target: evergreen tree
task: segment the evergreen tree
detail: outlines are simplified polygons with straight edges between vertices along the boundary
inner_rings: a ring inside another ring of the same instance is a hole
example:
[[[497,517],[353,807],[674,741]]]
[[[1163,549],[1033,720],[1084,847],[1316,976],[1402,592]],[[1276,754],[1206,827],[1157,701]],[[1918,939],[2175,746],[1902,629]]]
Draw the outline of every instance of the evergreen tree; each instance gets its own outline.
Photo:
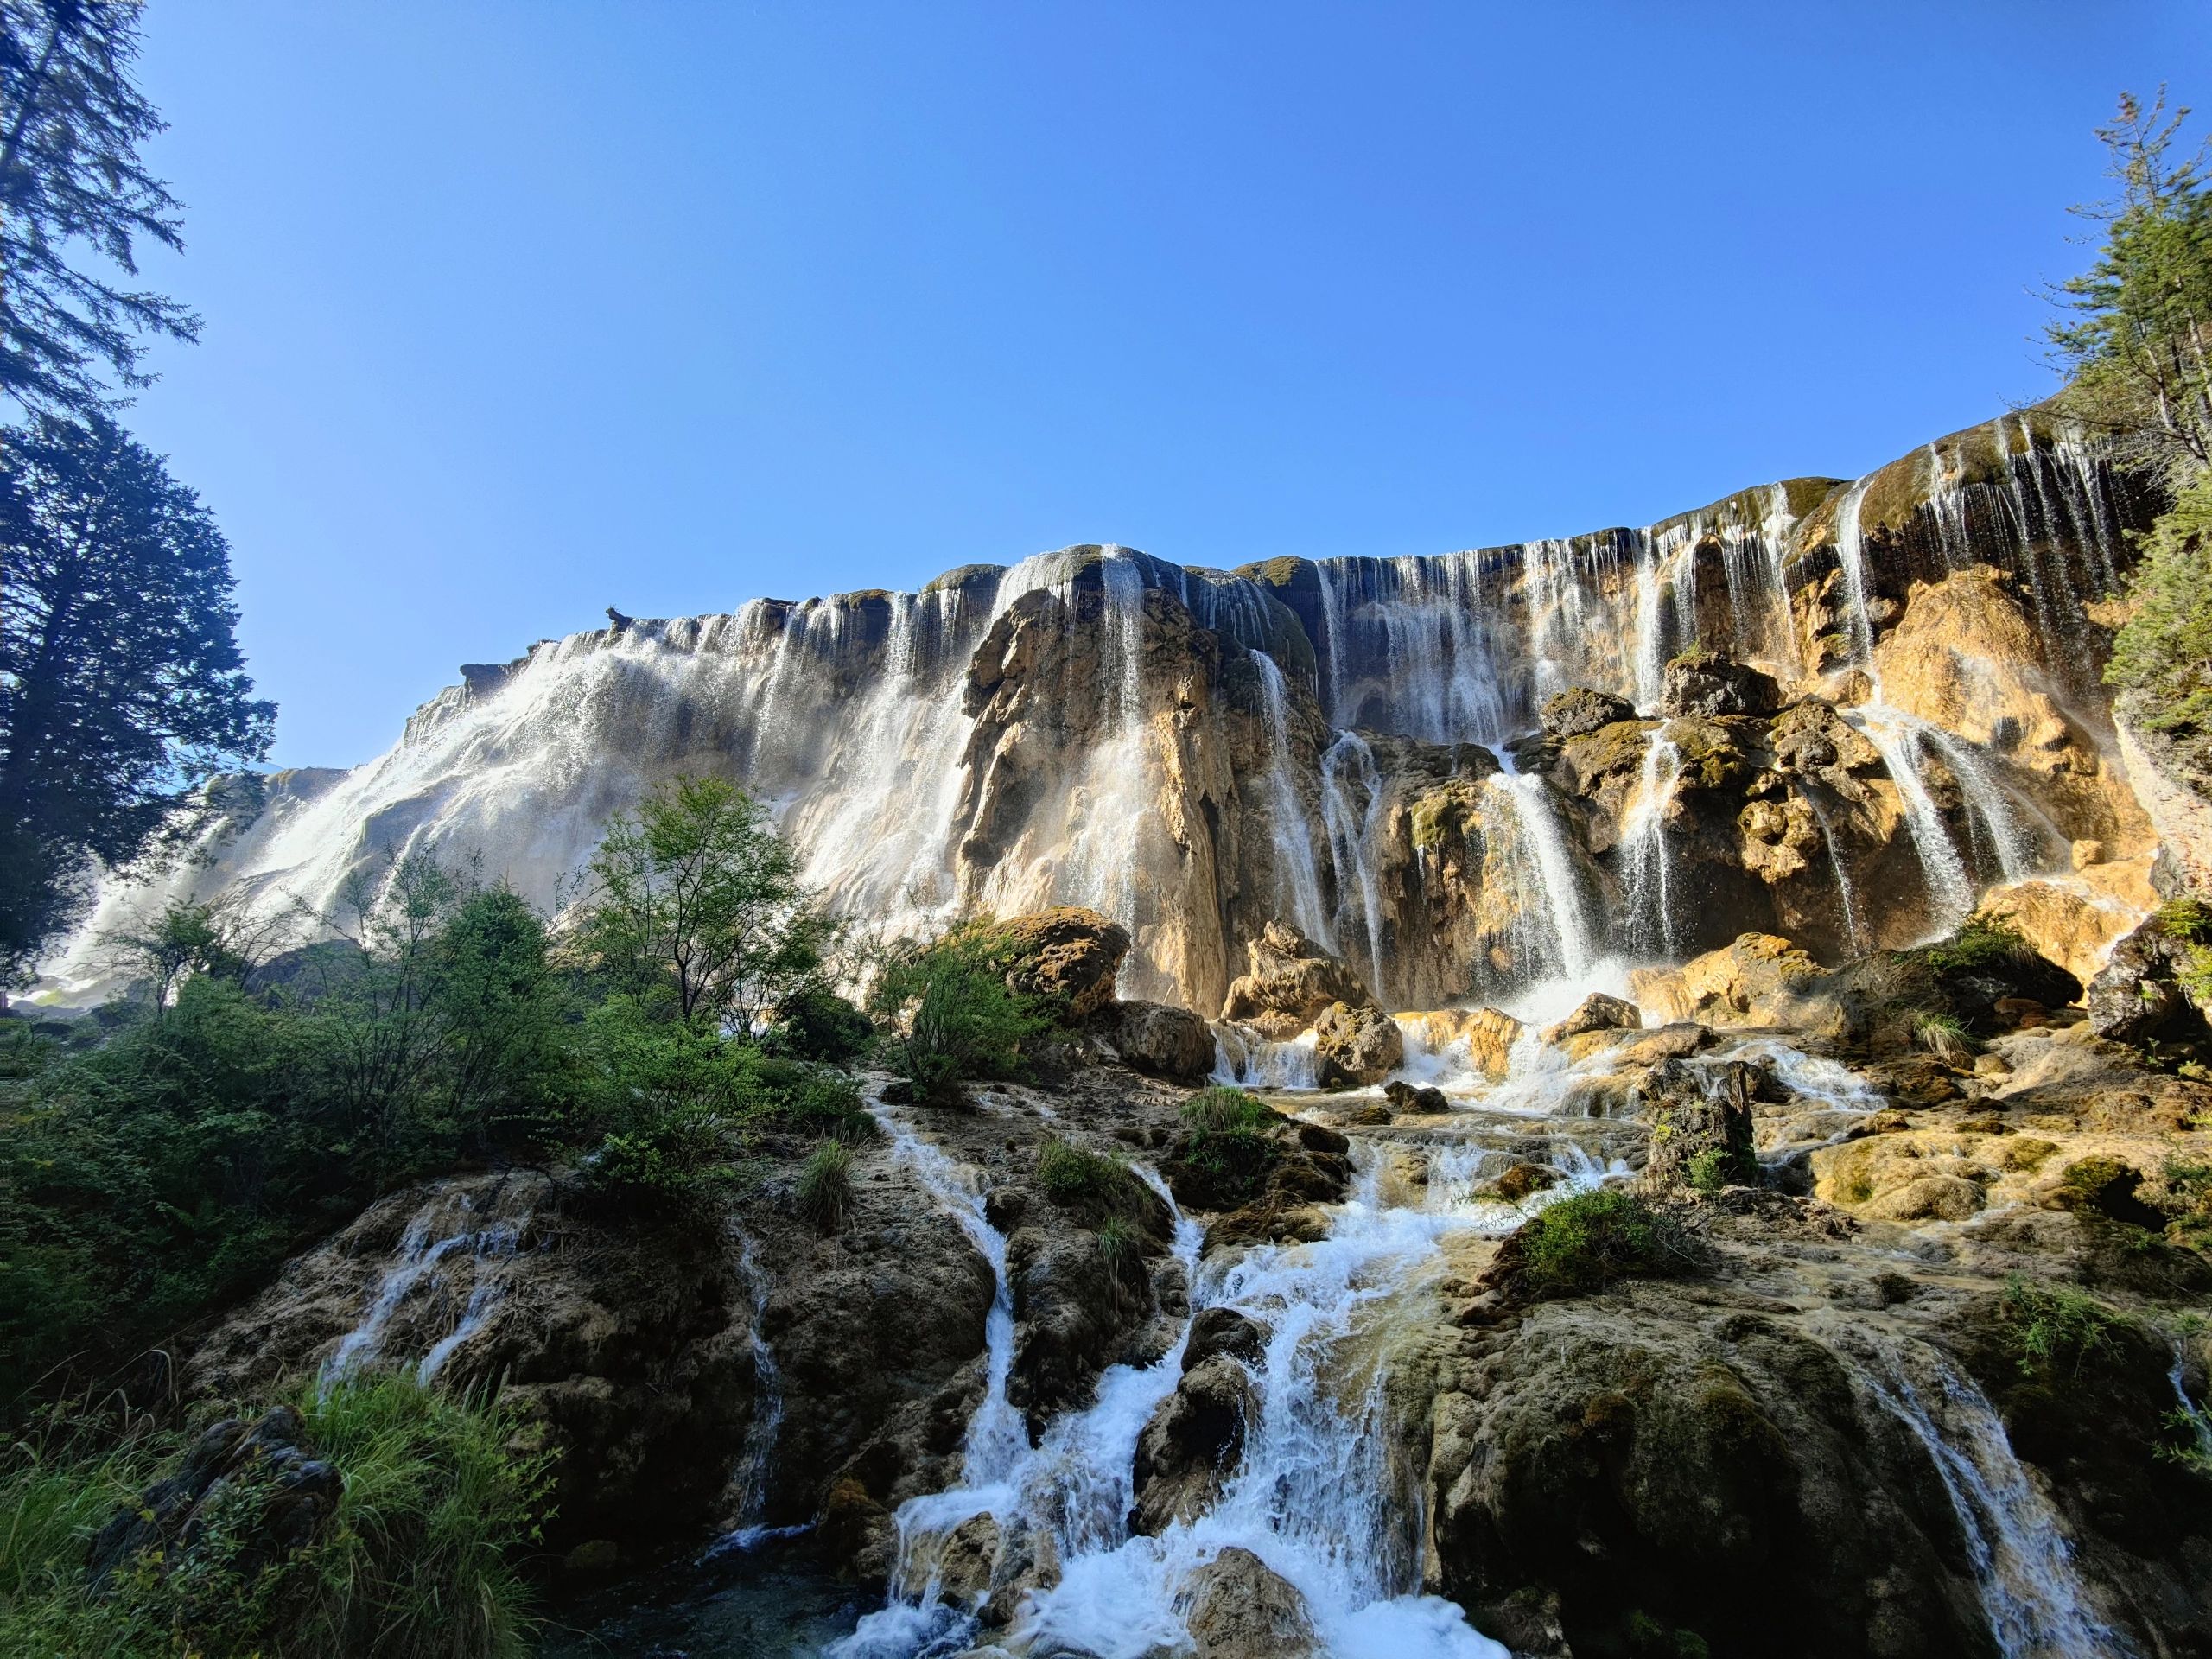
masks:
[[[214,770],[264,756],[273,732],[274,705],[253,698],[237,641],[227,543],[194,492],[171,479],[162,461],[100,416],[82,427],[47,416],[0,442],[0,982],[22,973],[40,946],[80,914],[92,860],[119,867],[138,860],[163,826],[176,833],[190,826],[178,813]]]
[[[29,412],[90,416],[113,405],[102,372],[128,388],[149,383],[141,367],[142,335],[196,338],[197,317],[173,301],[109,279],[137,276],[136,251],[143,239],[181,249],[179,204],[139,162],[138,145],[165,125],[129,77],[138,48],[139,0],[0,0],[0,390]],[[79,257],[88,251],[106,271],[83,268]]]

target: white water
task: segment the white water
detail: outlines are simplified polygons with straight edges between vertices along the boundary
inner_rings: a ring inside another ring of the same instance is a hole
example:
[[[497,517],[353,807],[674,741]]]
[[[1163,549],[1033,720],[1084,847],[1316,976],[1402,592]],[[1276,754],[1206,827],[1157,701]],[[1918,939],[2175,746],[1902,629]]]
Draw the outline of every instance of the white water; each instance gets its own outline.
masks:
[[[1671,855],[1667,843],[1665,819],[1681,773],[1681,753],[1662,722],[1650,730],[1635,794],[1624,814],[1621,845],[1625,869],[1630,925],[1641,947],[1649,955],[1670,958],[1678,938],[1671,893]]]
[[[1269,745],[1271,818],[1279,883],[1285,891],[1291,916],[1301,931],[1327,949],[1335,950],[1335,931],[1322,903],[1312,827],[1294,779],[1289,739],[1287,701],[1281,670],[1265,651],[1250,653],[1260,675]]]
[[[750,1525],[757,1525],[765,1510],[776,1446],[785,1412],[782,1375],[764,1330],[772,1281],[759,1262],[753,1238],[740,1234],[740,1266],[751,1300],[747,1337],[754,1374],[753,1408],[734,1483],[738,1497],[738,1519]]]
[[[1516,827],[1513,845],[1531,854],[1539,890],[1535,895],[1518,894],[1517,914],[1542,916],[1549,930],[1551,950],[1539,959],[1540,971],[1532,977],[1580,978],[1590,971],[1596,954],[1586,896],[1555,807],[1541,778],[1519,773],[1508,757],[1505,769],[1491,780],[1489,790],[1503,796]],[[1533,906],[1525,902],[1532,895],[1540,901]]]
[[[1355,731],[1341,731],[1321,759],[1321,804],[1340,908],[1357,893],[1367,953],[1361,965],[1377,996],[1389,1001],[1382,899],[1371,849],[1386,799],[1371,747]],[[1352,791],[1356,788],[1365,804],[1354,807]],[[1346,769],[1353,774],[1347,785]]]
[[[1863,1332],[1859,1340],[1873,1352],[1859,1379],[1883,1408],[1910,1429],[1926,1451],[1944,1486],[1961,1527],[1993,1637],[2005,1659],[2113,1659],[2133,1649],[2093,1611],[2073,1564],[2072,1553],[2050,1504],[2034,1487],[2009,1444],[2000,1417],[1972,1380],[1935,1350],[1923,1344],[1891,1344]]]
[[[410,1218],[396,1249],[392,1265],[384,1273],[358,1324],[341,1338],[319,1370],[320,1385],[390,1364],[389,1336],[395,1319],[411,1299],[443,1289],[443,1265],[448,1258],[465,1253],[470,1269],[470,1291],[459,1319],[415,1362],[416,1380],[425,1386],[433,1381],[459,1347],[480,1330],[506,1296],[507,1282],[494,1264],[515,1253],[529,1217],[471,1226],[474,1200],[463,1193],[451,1213],[442,1200],[432,1200]]]

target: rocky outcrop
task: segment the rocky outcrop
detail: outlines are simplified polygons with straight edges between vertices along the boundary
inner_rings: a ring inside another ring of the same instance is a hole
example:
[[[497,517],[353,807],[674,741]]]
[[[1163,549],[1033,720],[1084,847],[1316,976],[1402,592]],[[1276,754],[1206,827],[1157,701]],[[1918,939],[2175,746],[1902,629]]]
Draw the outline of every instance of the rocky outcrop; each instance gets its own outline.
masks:
[[[1314,1022],[1316,1065],[1319,1079],[1325,1087],[1353,1088],[1378,1083],[1404,1063],[1403,1034],[1393,1018],[1373,1007],[1355,1007],[1340,1001],[1331,1004]]]
[[[1249,1551],[1231,1546],[1192,1573],[1177,1604],[1188,1627],[1196,1659],[1308,1659],[1322,1651],[1303,1599],[1294,1586]]]
[[[95,1589],[105,1586],[118,1573],[142,1565],[164,1577],[199,1582],[211,1589],[227,1578],[245,1592],[267,1570],[280,1566],[321,1539],[335,1516],[344,1483],[341,1472],[315,1455],[298,1412],[284,1405],[270,1410],[255,1423],[228,1417],[203,1430],[182,1456],[175,1472],[154,1484],[106,1522],[91,1541],[86,1573]]]
[[[1781,688],[1771,675],[1716,652],[1695,652],[1677,658],[1666,668],[1660,713],[1669,718],[1772,715],[1781,708],[1783,699]]]
[[[1187,1364],[1174,1392],[1156,1409],[1140,1436],[1136,1450],[1132,1489],[1136,1503],[1130,1523],[1133,1532],[1155,1536],[1176,1521],[1190,1522],[1211,1508],[1239,1465],[1247,1428],[1257,1414],[1257,1390],[1245,1365],[1227,1352],[1217,1351]]]
[[[1251,1025],[1272,1038],[1287,1038],[1308,1028],[1332,1003],[1363,1008],[1375,1007],[1375,998],[1353,970],[1285,922],[1270,921],[1258,937],[1247,942],[1248,971],[1230,985],[1222,1008],[1224,1019]]]
[[[1726,946],[1696,956],[1675,969],[1639,969],[1631,975],[1631,986],[1639,1005],[1667,1020],[1694,1020],[1707,1024],[1777,1027],[1831,1037],[1844,1033],[1851,1015],[1835,995],[1825,988],[1828,972],[1791,941],[1771,934],[1746,933]]]
[[[1554,696],[1545,702],[1541,712],[1541,729],[1545,736],[1556,741],[1588,735],[1618,722],[1635,720],[1637,713],[1633,704],[1623,697],[1586,688],[1575,688]]]
[[[1753,1148],[1752,1101],[1772,1083],[1760,1069],[1745,1062],[1665,1059],[1654,1065],[1637,1089],[1634,1099],[1650,1128],[1649,1152],[1642,1179],[1646,1190],[1664,1194],[1687,1185],[1710,1187],[1758,1181],[1760,1173]]]
[[[1207,1021],[1186,1009],[1147,1001],[1120,1001],[1109,1004],[1093,1017],[1093,1028],[1109,1042],[1119,1058],[1139,1071],[1180,1084],[1200,1084],[1213,1071],[1217,1057],[1215,1034]]]
[[[1114,1001],[1116,973],[1130,946],[1127,931],[1095,911],[1076,906],[1062,906],[990,925],[983,937],[995,958],[1004,963],[1008,989],[1050,1004],[1070,1023],[1080,1022]]]
[[[1641,1028],[1643,1015],[1636,1004],[1605,993],[1592,993],[1565,1018],[1545,1028],[1541,1039],[1548,1045],[1560,1046],[1573,1038],[1592,1033]]]
[[[2190,924],[2174,921],[2183,906],[2152,917],[2114,944],[2106,964],[2088,986],[2086,996],[2089,1026],[2098,1035],[2121,1043],[2202,1043],[2212,1039],[2212,1032],[2188,982],[2197,973],[2197,957],[2202,949],[2190,936]],[[2212,936],[2212,920],[2197,925]],[[2190,906],[2185,912],[2192,919],[2201,912]]]

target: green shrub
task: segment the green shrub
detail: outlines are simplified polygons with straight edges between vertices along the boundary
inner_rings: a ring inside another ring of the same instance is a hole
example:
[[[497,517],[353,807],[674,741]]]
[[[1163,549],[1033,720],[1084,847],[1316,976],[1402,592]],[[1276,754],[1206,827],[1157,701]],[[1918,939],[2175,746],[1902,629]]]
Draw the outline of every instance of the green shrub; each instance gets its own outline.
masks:
[[[967,1082],[1026,1075],[1024,1046],[1052,1027],[1052,1019],[1010,991],[982,932],[970,927],[893,962],[880,975],[871,1004],[880,1015],[904,1020],[903,1030],[883,1042],[882,1056],[889,1069],[911,1084],[918,1099],[936,1105],[958,1105]]]
[[[2036,962],[2037,952],[2018,928],[2008,918],[1977,916],[1969,918],[1952,936],[1921,948],[1916,954],[1938,976],[2002,970]]]
[[[86,1586],[87,1536],[154,1478],[179,1447],[168,1436],[105,1443],[91,1430],[62,1431],[17,1444],[0,1486],[0,1651],[143,1659],[180,1654],[238,1659],[262,1654],[359,1656],[361,1659],[519,1659],[529,1651],[533,1628],[516,1557],[537,1541],[549,1486],[547,1456],[512,1451],[519,1424],[511,1412],[420,1389],[403,1376],[340,1383],[325,1396],[298,1399],[310,1446],[340,1471],[344,1484],[336,1515],[321,1538],[284,1562],[249,1571],[236,1546],[268,1492],[251,1478],[237,1479],[208,1500],[189,1556],[168,1564],[143,1558],[116,1575],[107,1594],[94,1597]]]
[[[1747,1184],[1744,1160],[1724,1147],[1710,1147],[1693,1155],[1687,1164],[1686,1179],[1690,1188],[1706,1196],[1715,1196],[1728,1185]]]
[[[1116,1279],[1128,1278],[1141,1262],[1141,1243],[1135,1228],[1121,1216],[1109,1216],[1098,1224],[1095,1230],[1100,1254],[1109,1270]]]
[[[1036,1184],[1049,1199],[1065,1207],[1103,1216],[1127,1210],[1141,1184],[1125,1162],[1118,1158],[1086,1150],[1065,1141],[1055,1139],[1045,1141],[1037,1155]]]
[[[851,1158],[846,1144],[834,1139],[823,1141],[811,1153],[803,1166],[795,1188],[795,1204],[800,1214],[827,1231],[842,1226],[850,1211],[853,1197],[849,1173]]]
[[[1696,668],[1708,666],[1719,660],[1717,653],[1700,642],[1694,641],[1670,658],[1669,666]]]
[[[776,1007],[775,1019],[763,1043],[770,1052],[797,1058],[842,1065],[861,1058],[875,1045],[874,1025],[862,1010],[845,998],[816,987],[789,995]]]
[[[608,1133],[578,1165],[587,1186],[607,1196],[632,1200],[668,1199],[696,1204],[737,1185],[741,1176],[735,1161],[737,1127],[728,1116],[710,1105],[686,1102],[654,1115],[632,1129]]]
[[[1539,1296],[1572,1296],[1599,1290],[1624,1277],[1669,1276],[1687,1271],[1696,1260],[1680,1224],[1634,1195],[1613,1187],[1562,1198],[1541,1211],[1511,1236],[1512,1260],[1528,1288]]]
[[[2062,1374],[2071,1378],[2097,1362],[2115,1360],[2120,1352],[2116,1336],[2125,1323],[2122,1317],[2094,1298],[2069,1286],[2033,1283],[2017,1274],[2008,1280],[2002,1306],[2007,1339],[2022,1376],[2050,1381]]]
[[[1250,1198],[1259,1191],[1281,1153],[1270,1132],[1281,1120],[1263,1101],[1240,1088],[1214,1084],[1198,1091],[1185,1103],[1180,1114],[1185,1128],[1176,1156],[1205,1172],[1214,1202],[1230,1206]]]

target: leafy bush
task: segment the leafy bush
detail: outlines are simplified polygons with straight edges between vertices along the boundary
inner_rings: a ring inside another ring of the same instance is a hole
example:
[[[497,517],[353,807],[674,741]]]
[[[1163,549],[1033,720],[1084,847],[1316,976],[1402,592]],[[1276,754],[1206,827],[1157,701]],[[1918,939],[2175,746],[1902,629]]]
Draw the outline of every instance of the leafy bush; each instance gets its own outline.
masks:
[[[420,1389],[407,1379],[385,1376],[298,1400],[310,1445],[344,1477],[337,1513],[322,1537],[281,1564],[265,1565],[240,1550],[237,1529],[250,1524],[266,1493],[244,1479],[210,1497],[189,1555],[168,1563],[143,1558],[117,1575],[105,1596],[90,1593],[86,1583],[86,1535],[149,1484],[178,1446],[169,1436],[116,1440],[64,1426],[17,1445],[14,1462],[0,1476],[0,1505],[11,1517],[0,1529],[0,1649],[11,1653],[105,1654],[129,1659],[184,1653],[232,1659],[267,1653],[362,1656],[362,1659],[522,1659],[533,1628],[515,1558],[537,1541],[549,1487],[547,1456],[512,1451],[518,1425],[511,1412]]]
[[[2047,1381],[2058,1376],[2076,1376],[2095,1362],[2116,1360],[2120,1351],[2115,1336],[2123,1325],[2122,1317],[2090,1295],[2069,1286],[2033,1283],[2017,1274],[2009,1279],[2002,1301],[2007,1338],[2022,1375]]]
[[[1938,976],[2000,971],[2037,961],[2037,954],[2030,942],[2009,919],[1977,915],[1970,918],[1948,938],[1921,948],[1916,954]]]
[[[1024,1045],[1052,1027],[1052,1020],[1010,992],[982,935],[969,927],[894,961],[879,976],[872,1001],[879,1014],[904,1019],[904,1029],[884,1042],[882,1057],[891,1070],[911,1084],[918,1099],[934,1105],[958,1105],[967,1082],[1025,1075]]]
[[[1758,1177],[1756,1160],[1748,1160],[1726,1147],[1710,1147],[1693,1155],[1687,1164],[1686,1179],[1690,1188],[1704,1195],[1715,1196],[1730,1185],[1748,1185]]]
[[[797,1183],[793,1199],[799,1213],[826,1231],[842,1226],[851,1208],[853,1196],[849,1173],[851,1157],[847,1145],[835,1139],[821,1142],[805,1160]]]
[[[1214,1084],[1198,1091],[1185,1103],[1180,1115],[1185,1129],[1176,1156],[1205,1172],[1216,1201],[1230,1205],[1248,1200],[1259,1191],[1281,1153],[1269,1132],[1281,1120],[1264,1102],[1240,1088]]]
[[[1538,1296],[1573,1296],[1599,1290],[1626,1276],[1671,1276],[1687,1271],[1696,1261],[1687,1237],[1677,1223],[1635,1196],[1615,1187],[1566,1198],[1544,1208],[1511,1236],[1510,1265],[1530,1292]]]
[[[867,1053],[875,1042],[874,1025],[861,1009],[842,996],[820,988],[810,988],[786,997],[777,1007],[774,1022],[764,1039],[763,1047],[772,1053],[840,1065],[856,1060]]]
[[[1049,1199],[1065,1207],[1103,1217],[1128,1208],[1134,1201],[1141,1183],[1125,1162],[1113,1156],[1090,1152],[1060,1139],[1045,1141],[1037,1155],[1036,1184]]]

